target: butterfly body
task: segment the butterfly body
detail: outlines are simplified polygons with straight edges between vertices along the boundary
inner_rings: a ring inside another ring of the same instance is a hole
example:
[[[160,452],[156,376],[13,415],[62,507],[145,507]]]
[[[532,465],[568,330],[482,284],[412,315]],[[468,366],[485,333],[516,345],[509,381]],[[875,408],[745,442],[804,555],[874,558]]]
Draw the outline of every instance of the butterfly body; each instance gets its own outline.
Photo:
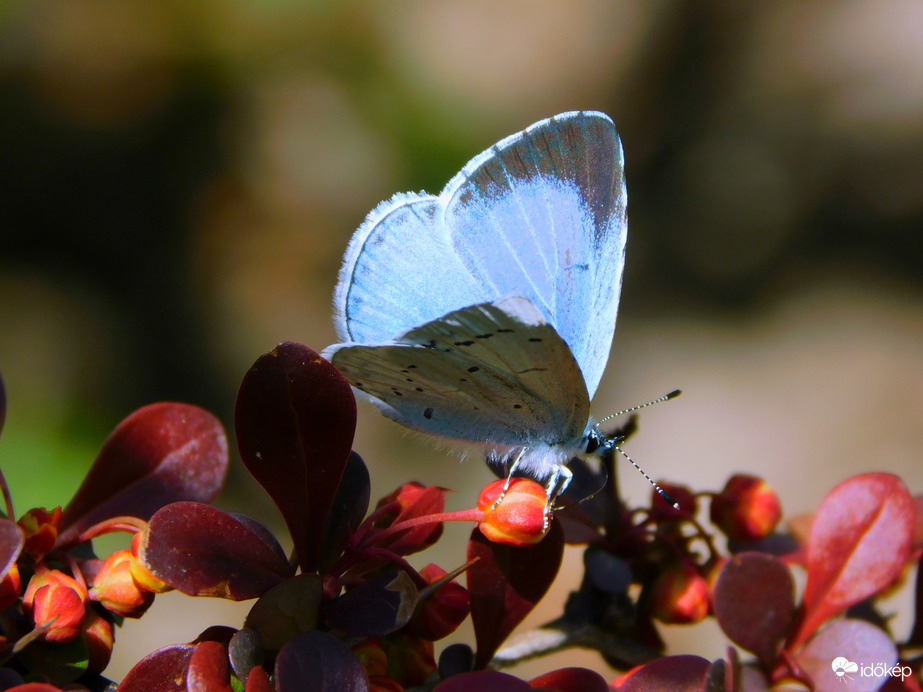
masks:
[[[545,120],[498,143],[470,161],[439,195],[400,194],[374,209],[349,244],[335,295],[336,323],[341,342],[323,351],[354,387],[368,395],[386,415],[414,430],[484,445],[489,465],[506,472],[512,470],[545,482],[551,497],[564,487],[571,476],[565,465],[575,455],[598,452],[616,444],[599,430],[589,413],[591,398],[601,379],[614,331],[627,234],[621,145],[611,120],[599,112],[570,112]]]

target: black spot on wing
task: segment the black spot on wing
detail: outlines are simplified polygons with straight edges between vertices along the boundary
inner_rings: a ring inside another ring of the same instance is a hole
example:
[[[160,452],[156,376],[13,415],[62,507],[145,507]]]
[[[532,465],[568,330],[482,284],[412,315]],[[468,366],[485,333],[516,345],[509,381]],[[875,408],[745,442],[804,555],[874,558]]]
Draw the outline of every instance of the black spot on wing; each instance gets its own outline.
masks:
[[[467,367],[467,371],[471,373],[477,372],[481,369],[477,366],[472,366],[468,368]]]
[[[460,341],[454,342],[455,347],[456,346],[470,346],[474,344],[475,342],[471,340],[468,340],[464,341]]]
[[[423,417],[428,420],[431,419],[434,411],[432,407],[429,407],[425,409],[423,413]]]

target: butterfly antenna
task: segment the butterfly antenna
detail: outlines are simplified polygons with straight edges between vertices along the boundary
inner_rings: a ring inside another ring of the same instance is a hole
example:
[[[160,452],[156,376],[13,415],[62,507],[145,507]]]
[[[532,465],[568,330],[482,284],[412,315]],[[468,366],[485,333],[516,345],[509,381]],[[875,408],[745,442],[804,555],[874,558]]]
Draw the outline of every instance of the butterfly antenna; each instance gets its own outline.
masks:
[[[679,510],[680,506],[674,497],[660,487],[621,447],[617,445],[613,448],[627,459],[644,477],[661,496],[665,501],[672,505],[674,509]],[[651,403],[657,403],[656,401]]]
[[[676,398],[682,394],[681,390],[677,389],[661,397],[643,404],[634,406],[605,417],[596,422],[597,424],[601,424],[613,418],[645,408]]]

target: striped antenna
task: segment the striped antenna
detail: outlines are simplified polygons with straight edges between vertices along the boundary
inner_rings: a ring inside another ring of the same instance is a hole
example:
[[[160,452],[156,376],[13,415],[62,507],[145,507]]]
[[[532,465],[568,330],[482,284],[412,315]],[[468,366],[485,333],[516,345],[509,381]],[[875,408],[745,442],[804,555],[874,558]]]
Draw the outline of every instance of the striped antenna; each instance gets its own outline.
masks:
[[[679,510],[680,506],[674,497],[662,489],[622,448],[616,444],[614,448],[634,466],[660,495],[666,501],[675,509]],[[663,402],[673,399],[681,395],[682,391],[677,389],[659,398],[640,405],[634,406],[601,419],[597,424],[600,424],[615,417],[634,412],[641,409]]]
[[[603,423],[613,418],[645,408],[676,398],[682,394],[682,390],[677,389],[659,398],[640,405],[634,406],[610,415],[598,421],[597,424]]]

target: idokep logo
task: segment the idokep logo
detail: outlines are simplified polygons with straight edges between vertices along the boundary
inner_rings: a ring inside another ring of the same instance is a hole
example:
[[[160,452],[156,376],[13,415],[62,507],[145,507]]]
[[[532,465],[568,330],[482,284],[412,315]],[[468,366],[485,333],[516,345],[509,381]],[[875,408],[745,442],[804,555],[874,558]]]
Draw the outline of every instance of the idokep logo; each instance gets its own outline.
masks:
[[[889,665],[884,663],[872,664],[861,664],[851,661],[844,657],[837,657],[831,662],[831,667],[840,682],[846,683],[856,677],[882,679],[887,676],[898,677],[903,681],[912,674],[910,666]]]
[[[851,674],[857,673],[859,667],[857,663],[850,661],[844,657],[837,657],[832,661],[831,666],[836,676],[844,681],[852,679]]]

